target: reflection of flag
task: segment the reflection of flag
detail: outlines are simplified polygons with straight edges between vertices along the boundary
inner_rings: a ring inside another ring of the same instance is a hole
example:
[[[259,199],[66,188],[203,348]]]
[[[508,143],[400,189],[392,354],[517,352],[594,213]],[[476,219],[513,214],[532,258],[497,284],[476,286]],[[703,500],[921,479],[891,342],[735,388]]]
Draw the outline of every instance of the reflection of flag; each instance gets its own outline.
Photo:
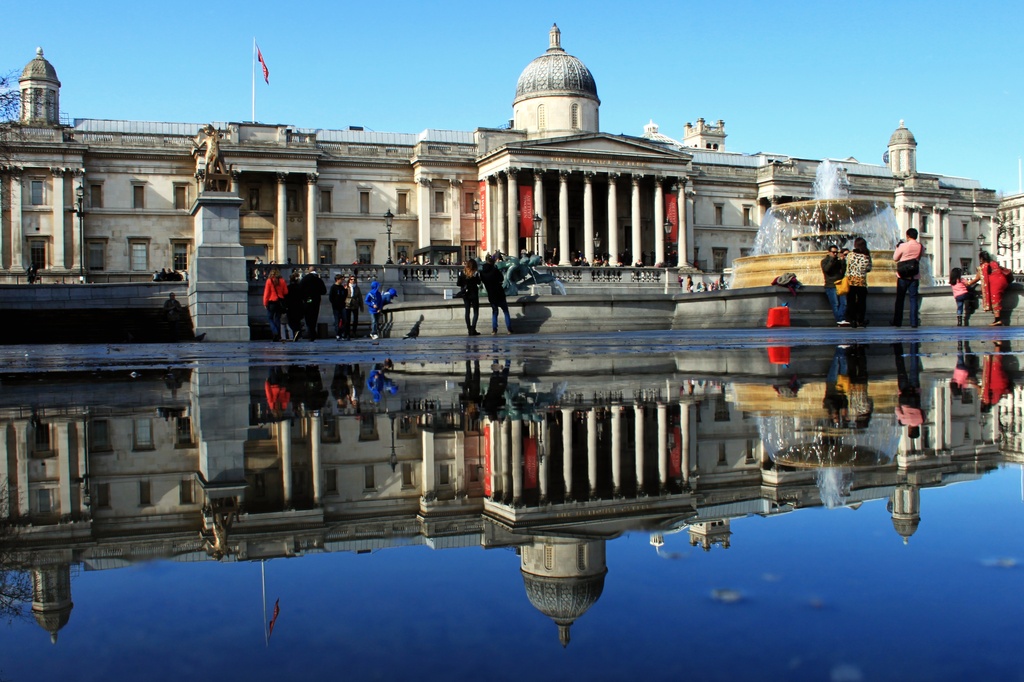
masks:
[[[275,605],[273,611],[273,617],[269,623],[268,634],[268,640],[272,634],[275,624],[280,612],[279,603],[279,599],[275,601]]]
[[[267,84],[269,84],[269,70],[260,50],[257,44],[257,57],[260,64],[261,64],[264,77]]]

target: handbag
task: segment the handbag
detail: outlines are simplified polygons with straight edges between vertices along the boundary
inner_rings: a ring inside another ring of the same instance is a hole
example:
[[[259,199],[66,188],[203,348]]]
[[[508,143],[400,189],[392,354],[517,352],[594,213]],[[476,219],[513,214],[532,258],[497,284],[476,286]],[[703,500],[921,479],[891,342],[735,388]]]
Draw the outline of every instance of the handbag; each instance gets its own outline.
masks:
[[[897,263],[897,274],[900,279],[913,279],[919,274],[919,259],[909,259],[907,260],[902,260]]]
[[[849,285],[849,280],[847,276],[845,276],[839,280],[835,281],[835,288],[837,296],[844,296],[848,294],[850,286]]]

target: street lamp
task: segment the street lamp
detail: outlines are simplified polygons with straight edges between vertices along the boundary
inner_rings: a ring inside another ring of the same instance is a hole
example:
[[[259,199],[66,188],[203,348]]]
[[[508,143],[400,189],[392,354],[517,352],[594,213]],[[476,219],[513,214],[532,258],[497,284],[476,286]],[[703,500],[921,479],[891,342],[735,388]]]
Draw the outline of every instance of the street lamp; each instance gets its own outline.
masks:
[[[540,231],[542,227],[543,219],[539,214],[535,213],[533,217],[535,246],[534,251],[535,253],[539,253],[543,242],[540,235]]]
[[[672,228],[672,224],[670,220],[666,219],[663,226],[664,232],[666,236],[666,239],[668,239],[671,233]],[[665,261],[662,265],[667,265],[668,261],[668,257],[666,254]],[[671,246],[671,244],[668,245]]]
[[[388,247],[386,264],[391,265],[393,264],[392,255],[392,225],[394,216],[389,208],[384,215],[388,241]]]
[[[474,215],[474,245],[477,252],[476,257],[479,257],[479,238],[478,225],[480,204],[479,200],[475,199],[473,200],[472,208]]]
[[[85,263],[84,259],[85,255],[84,242],[84,184],[79,184],[75,190],[75,204],[73,211],[78,218],[79,226],[79,248],[80,270],[80,283],[85,283]]]
[[[596,250],[600,249],[601,245],[601,239],[600,235],[596,234],[593,238],[593,242],[595,249]]]

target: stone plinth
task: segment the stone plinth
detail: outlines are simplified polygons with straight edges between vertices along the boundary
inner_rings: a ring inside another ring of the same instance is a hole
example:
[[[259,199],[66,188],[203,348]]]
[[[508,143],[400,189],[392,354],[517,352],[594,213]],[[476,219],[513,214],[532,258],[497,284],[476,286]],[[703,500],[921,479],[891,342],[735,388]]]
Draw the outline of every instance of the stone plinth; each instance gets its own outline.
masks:
[[[192,210],[197,245],[190,265],[189,306],[197,335],[206,333],[206,339],[213,341],[243,341],[249,339],[247,287],[244,251],[240,243],[239,212],[242,200],[232,193],[207,191],[200,194]]]

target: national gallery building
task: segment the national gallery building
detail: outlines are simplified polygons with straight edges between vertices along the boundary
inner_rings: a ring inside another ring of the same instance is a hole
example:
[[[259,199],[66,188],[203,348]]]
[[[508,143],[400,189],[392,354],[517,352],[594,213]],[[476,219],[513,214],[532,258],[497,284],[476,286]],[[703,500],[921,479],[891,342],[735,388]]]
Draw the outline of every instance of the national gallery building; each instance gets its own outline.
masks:
[[[811,198],[818,160],[727,151],[724,121],[686,123],[681,141],[663,135],[652,121],[638,137],[601,133],[598,88],[589,68],[562,48],[559,28],[551,27],[548,49],[525,67],[517,83],[509,127],[457,131],[428,129],[416,134],[372,132],[355,127],[334,130],[234,122],[214,122],[220,153],[230,176],[230,190],[241,197],[240,240],[248,259],[284,263],[384,263],[392,248],[395,261],[412,260],[420,248],[446,246],[455,259],[481,256],[487,252],[542,252],[554,264],[666,265],[717,275],[751,252],[762,215],[775,204]],[[62,121],[58,73],[40,48],[21,73],[21,121],[12,129],[12,156],[0,162],[0,281],[18,281],[33,264],[46,281],[118,281],[144,279],[161,269],[187,270],[196,241],[192,209],[205,172],[203,124],[78,118],[69,125]],[[902,229],[917,226],[940,279],[953,267],[972,267],[979,241],[995,244],[998,197],[974,179],[918,172],[915,136],[901,123],[888,140],[887,165],[870,165],[851,158],[839,160],[852,198],[889,201]],[[385,229],[385,213],[394,216],[390,232]]]

